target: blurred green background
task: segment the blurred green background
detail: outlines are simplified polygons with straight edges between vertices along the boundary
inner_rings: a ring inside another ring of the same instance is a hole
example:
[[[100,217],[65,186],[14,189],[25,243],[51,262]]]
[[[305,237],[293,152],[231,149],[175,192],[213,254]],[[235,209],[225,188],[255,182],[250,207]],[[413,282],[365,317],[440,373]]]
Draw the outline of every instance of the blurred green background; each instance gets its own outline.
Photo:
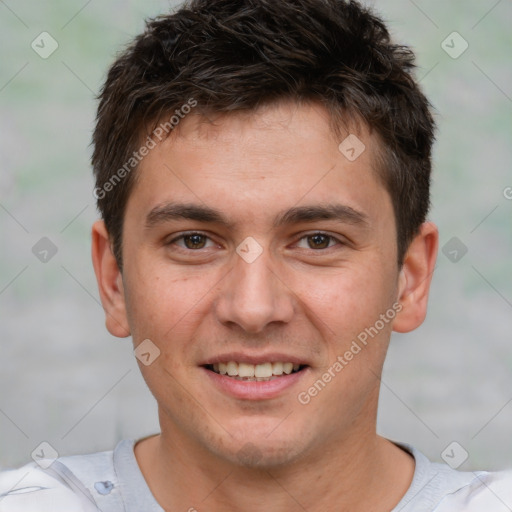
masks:
[[[0,467],[15,466],[29,461],[31,452],[41,441],[48,441],[62,454],[112,449],[119,438],[138,437],[157,431],[156,405],[140,376],[129,341],[112,338],[105,329],[90,257],[90,225],[96,218],[89,148],[96,107],[95,97],[117,50],[143,29],[143,19],[167,11],[175,2],[105,0],[36,2],[5,0],[0,1],[0,30],[2,41],[0,76]],[[419,56],[417,75],[434,106],[439,127],[433,181],[433,206],[431,218],[440,227],[441,245],[427,320],[415,333],[394,336],[384,374],[378,430],[392,439],[412,443],[434,460],[441,461],[441,452],[455,440],[470,454],[461,469],[512,467],[512,198],[512,148],[512,31],[512,4],[509,0],[433,1],[380,0],[370,3],[386,20],[397,41],[411,45]],[[46,264],[38,260],[31,249],[43,237],[48,237],[58,251]],[[41,45],[41,32],[48,32],[59,47],[44,59],[30,45],[35,40],[40,53],[48,52],[53,42],[47,37]]]

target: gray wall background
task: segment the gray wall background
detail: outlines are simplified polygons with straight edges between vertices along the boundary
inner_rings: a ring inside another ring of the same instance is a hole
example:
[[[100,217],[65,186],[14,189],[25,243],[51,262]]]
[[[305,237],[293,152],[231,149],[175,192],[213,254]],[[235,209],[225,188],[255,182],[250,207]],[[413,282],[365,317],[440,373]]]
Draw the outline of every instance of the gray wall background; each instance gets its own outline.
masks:
[[[61,455],[111,449],[119,438],[143,436],[158,430],[155,403],[141,378],[132,354],[131,341],[114,339],[106,331],[90,258],[90,225],[96,219],[89,145],[96,106],[94,97],[118,48],[143,29],[143,18],[166,11],[172,3],[161,1],[82,0],[37,2],[4,0],[0,2],[0,32],[2,40],[0,71],[0,468],[26,463],[35,447],[47,440]],[[512,467],[512,227],[512,143],[512,72],[510,59],[512,7],[510,0],[432,1],[379,0],[372,3],[385,18],[397,40],[412,45],[418,55],[418,77],[436,109],[439,128],[435,157],[432,220],[438,224],[445,253],[440,252],[432,290],[429,315],[423,326],[412,334],[394,336],[383,378],[378,430],[385,436],[414,444],[435,461],[454,440],[470,455],[460,469]],[[58,42],[58,49],[44,60],[31,48],[31,42],[45,30]],[[58,252],[45,263],[34,256],[33,247],[42,237],[49,237]],[[462,460],[464,452],[456,445],[454,455]],[[455,59],[466,44],[469,48]]]

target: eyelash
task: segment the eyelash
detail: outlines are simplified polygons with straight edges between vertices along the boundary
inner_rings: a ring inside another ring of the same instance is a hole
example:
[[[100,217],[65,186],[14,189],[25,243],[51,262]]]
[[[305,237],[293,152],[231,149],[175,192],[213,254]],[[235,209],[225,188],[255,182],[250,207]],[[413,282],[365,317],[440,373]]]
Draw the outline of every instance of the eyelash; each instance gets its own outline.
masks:
[[[347,244],[330,234],[320,231],[316,231],[303,235],[296,243],[311,237],[318,235],[326,237],[329,239],[329,243],[333,241],[336,242],[334,245],[329,245],[328,247],[321,249],[306,248],[306,250],[309,250],[317,252],[325,251],[337,245],[345,245]],[[193,232],[189,232],[183,233],[169,241],[166,245],[172,245],[181,240],[182,241],[187,237],[196,235],[207,238],[208,240],[212,241],[210,237],[206,234],[201,232],[191,231]],[[177,246],[182,250],[188,252],[198,252],[205,248],[197,249],[189,249],[185,247]]]

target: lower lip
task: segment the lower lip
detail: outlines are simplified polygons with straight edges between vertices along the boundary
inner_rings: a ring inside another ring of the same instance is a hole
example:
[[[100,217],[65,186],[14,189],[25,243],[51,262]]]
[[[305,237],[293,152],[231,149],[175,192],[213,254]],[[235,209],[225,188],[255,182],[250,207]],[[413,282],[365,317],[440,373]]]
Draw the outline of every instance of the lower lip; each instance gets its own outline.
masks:
[[[298,383],[305,376],[309,369],[309,367],[304,368],[300,371],[288,375],[284,375],[268,381],[247,381],[235,379],[224,375],[218,374],[203,367],[202,369],[212,381],[216,387],[225,393],[239,399],[250,400],[262,400],[274,398],[278,396],[283,392]]]

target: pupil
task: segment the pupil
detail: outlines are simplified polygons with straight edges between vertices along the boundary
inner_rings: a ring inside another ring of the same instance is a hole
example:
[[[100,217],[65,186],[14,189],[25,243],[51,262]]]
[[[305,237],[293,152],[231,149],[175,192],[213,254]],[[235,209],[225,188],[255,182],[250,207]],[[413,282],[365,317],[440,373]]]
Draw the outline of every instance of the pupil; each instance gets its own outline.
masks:
[[[329,241],[329,237],[325,235],[320,234],[316,234],[309,237],[311,242],[310,245],[313,248],[324,248],[328,247]]]
[[[185,243],[188,248],[194,249],[201,248],[203,247],[205,242],[204,240],[204,236],[199,234],[194,234],[196,235],[187,235],[185,238]]]

